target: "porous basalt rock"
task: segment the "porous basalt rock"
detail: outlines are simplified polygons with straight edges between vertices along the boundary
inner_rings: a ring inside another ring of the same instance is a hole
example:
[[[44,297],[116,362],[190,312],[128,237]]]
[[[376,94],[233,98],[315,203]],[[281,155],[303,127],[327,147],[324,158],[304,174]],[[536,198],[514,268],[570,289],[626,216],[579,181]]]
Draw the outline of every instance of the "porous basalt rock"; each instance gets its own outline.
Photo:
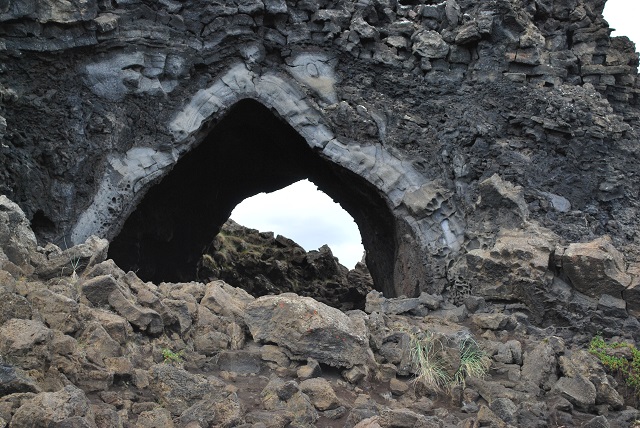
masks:
[[[277,294],[285,292],[294,292],[299,295],[312,297],[321,302],[345,310],[357,308],[363,310],[365,297],[374,285],[366,266],[359,262],[352,271],[341,265],[333,255],[330,248],[326,245],[318,249],[307,252],[293,241],[282,236],[247,228],[229,220],[224,225],[212,244],[208,247],[199,264],[198,276],[205,283],[218,278],[233,286],[241,288],[257,297],[268,294]]]
[[[611,37],[600,0],[541,2],[351,2],[234,1],[216,4],[199,0],[158,2],[77,0],[65,2],[15,0],[0,7],[0,63],[0,190],[21,205],[41,241],[82,243],[92,234],[114,241],[111,255],[128,269],[138,269],[144,280],[193,280],[202,248],[211,241],[237,202],[257,192],[273,190],[307,176],[348,210],[359,225],[375,287],[390,296],[468,292],[480,279],[466,265],[470,252],[495,248],[504,228],[525,228],[521,219],[554,232],[560,246],[595,240],[607,234],[629,264],[638,260],[638,104],[637,53],[627,37]],[[494,202],[510,200],[510,189],[519,189],[514,212],[501,219]],[[597,290],[612,295],[633,298],[636,285],[623,284],[631,289]],[[541,318],[545,316],[526,294],[515,295]],[[514,264],[509,274],[526,283]],[[533,285],[548,290],[553,282],[544,280]]]
[[[208,283],[146,283],[107,260],[77,274],[63,270],[57,278],[39,277],[37,272],[17,278],[0,267],[0,297],[15,305],[0,305],[0,423],[11,427],[54,426],[110,427],[115,426],[166,427],[217,426],[358,426],[404,427],[425,426],[512,426],[593,425],[630,426],[640,415],[632,399],[589,351],[585,331],[598,331],[629,344],[640,339],[620,300],[609,295],[592,301],[591,318],[581,329],[570,326],[540,328],[530,322],[521,305],[468,296],[459,305],[427,292],[416,298],[387,298],[375,290],[368,293],[366,313],[357,310],[344,313],[308,297],[290,293],[256,298],[219,280]],[[425,377],[413,378],[428,368],[415,359],[417,345],[431,347],[430,361],[454,383],[446,394]],[[488,376],[472,375],[463,355],[470,345],[479,351]],[[617,357],[632,360],[632,350],[627,345],[610,349]],[[15,228],[11,246],[29,237]],[[156,323],[145,324],[139,315],[153,312]],[[26,258],[34,260],[42,250],[32,247]],[[568,312],[575,311],[576,300],[565,306]],[[620,329],[621,321],[631,327]],[[467,373],[462,383],[461,370]]]

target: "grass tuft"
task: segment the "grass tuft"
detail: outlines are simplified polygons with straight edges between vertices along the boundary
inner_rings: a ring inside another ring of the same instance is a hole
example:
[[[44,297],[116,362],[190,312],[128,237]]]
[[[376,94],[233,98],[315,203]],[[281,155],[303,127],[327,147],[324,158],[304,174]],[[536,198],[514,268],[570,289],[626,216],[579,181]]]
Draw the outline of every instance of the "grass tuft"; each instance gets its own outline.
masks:
[[[449,391],[455,386],[460,385],[464,387],[466,377],[484,378],[490,367],[491,360],[473,338],[464,339],[459,344],[459,360],[454,364],[448,364],[444,361],[445,349],[443,343],[433,333],[427,332],[420,336],[409,332],[411,356],[416,376],[413,382],[421,382],[438,392]],[[458,367],[452,375],[446,370],[446,366],[453,367]]]

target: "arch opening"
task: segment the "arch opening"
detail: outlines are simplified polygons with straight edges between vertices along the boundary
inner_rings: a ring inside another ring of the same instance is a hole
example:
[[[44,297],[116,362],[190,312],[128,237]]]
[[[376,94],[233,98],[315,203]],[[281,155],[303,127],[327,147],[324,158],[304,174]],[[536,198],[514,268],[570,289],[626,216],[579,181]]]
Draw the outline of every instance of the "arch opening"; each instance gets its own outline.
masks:
[[[396,235],[396,221],[387,204],[376,188],[360,176],[326,159],[309,146],[300,134],[268,108],[253,99],[245,99],[236,103],[211,129],[200,144],[184,155],[164,178],[148,190],[110,245],[109,255],[122,269],[135,271],[144,280],[158,282],[195,281],[198,263],[205,249],[213,240],[229,217],[234,207],[243,200],[260,192],[271,192],[306,178],[337,202],[353,217],[361,233],[363,245],[367,252],[366,262],[374,282],[374,287],[390,297],[394,295],[394,271],[397,242]]]
[[[244,200],[233,209],[230,219],[246,227],[265,232],[268,231],[291,239],[307,251],[316,250],[326,244],[342,265],[350,269],[363,259],[364,249],[360,232],[354,220],[343,208],[311,182],[305,179],[277,191],[269,193],[260,193]]]

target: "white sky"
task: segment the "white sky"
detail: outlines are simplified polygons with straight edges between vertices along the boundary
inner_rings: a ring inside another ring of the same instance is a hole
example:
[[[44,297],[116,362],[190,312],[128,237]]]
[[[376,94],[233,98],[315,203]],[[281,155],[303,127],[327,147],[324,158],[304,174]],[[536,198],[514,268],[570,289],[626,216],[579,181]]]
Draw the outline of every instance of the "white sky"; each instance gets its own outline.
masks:
[[[640,44],[640,27],[638,23],[640,20],[640,0],[608,0],[604,10],[604,16],[611,28],[616,30],[611,36],[626,36],[636,43],[636,51],[638,51],[638,44]]]
[[[246,199],[237,205],[230,217],[241,225],[263,231],[273,231],[293,240],[308,251],[317,249],[327,243],[342,265],[351,269],[361,260],[364,250],[358,228],[351,216],[328,196],[307,180],[302,180],[278,191],[267,194],[262,193]]]
[[[232,219],[242,225],[264,231],[272,231],[292,239],[308,251],[316,249],[325,244],[329,245],[333,253],[343,265],[352,268],[361,260],[364,251],[359,231],[355,223],[348,213],[317,188],[314,184],[304,180],[280,190],[269,194],[262,193],[247,199],[237,206],[231,215]],[[603,14],[611,27],[617,30],[611,35],[616,36],[626,35],[637,44],[640,44],[640,0],[608,0]]]

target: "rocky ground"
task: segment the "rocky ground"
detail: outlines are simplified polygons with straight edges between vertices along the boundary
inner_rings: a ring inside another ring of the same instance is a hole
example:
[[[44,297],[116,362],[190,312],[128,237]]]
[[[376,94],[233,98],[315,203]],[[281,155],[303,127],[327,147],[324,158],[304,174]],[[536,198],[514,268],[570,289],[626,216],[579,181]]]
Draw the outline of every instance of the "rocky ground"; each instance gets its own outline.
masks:
[[[366,294],[373,289],[373,281],[365,264],[360,262],[351,270],[340,264],[326,244],[317,250],[307,252],[292,240],[280,235],[276,236],[271,232],[262,232],[242,226],[229,219],[206,251],[199,264],[198,279],[205,283],[215,279],[221,279],[233,286],[242,288],[254,296],[287,292],[294,292],[299,295],[312,297],[321,302],[343,310],[356,309],[364,309]]]
[[[630,427],[639,424],[638,400],[587,351],[584,335],[551,326],[544,329],[532,325],[526,314],[513,307],[469,295],[456,305],[426,292],[416,298],[386,298],[374,290],[367,294],[364,310],[341,311],[312,298],[290,293],[255,297],[220,280],[172,284],[143,282],[132,272],[125,273],[106,257],[107,241],[92,238],[85,243],[65,250],[52,245],[38,247],[23,212],[6,198],[0,199],[0,427],[297,427],[310,426],[333,427]],[[617,340],[633,343],[633,332],[621,332]],[[601,316],[616,316],[611,308],[598,307]],[[419,348],[429,364],[416,363]]]

